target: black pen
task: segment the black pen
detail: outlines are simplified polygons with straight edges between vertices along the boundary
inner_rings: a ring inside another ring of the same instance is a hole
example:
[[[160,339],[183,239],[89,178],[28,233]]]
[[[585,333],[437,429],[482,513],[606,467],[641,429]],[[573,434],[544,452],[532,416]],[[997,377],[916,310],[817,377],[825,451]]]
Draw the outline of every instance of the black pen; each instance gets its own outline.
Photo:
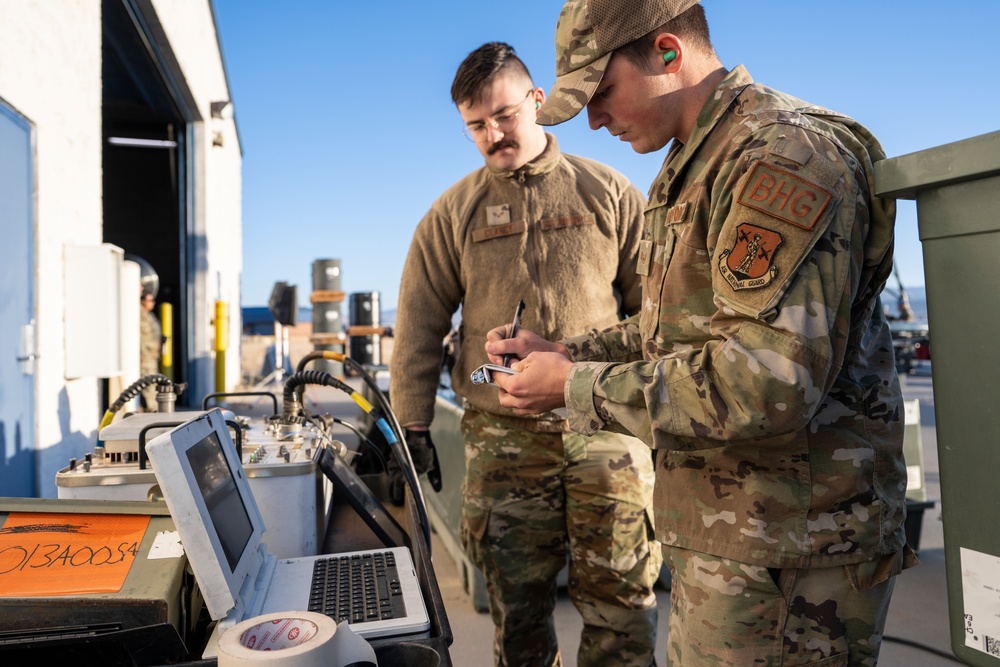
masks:
[[[516,334],[517,329],[520,323],[522,313],[525,305],[522,298],[517,305],[513,318],[509,334],[507,338],[513,338]],[[505,354],[502,359],[503,363],[502,365],[506,367],[509,365],[511,354]]]

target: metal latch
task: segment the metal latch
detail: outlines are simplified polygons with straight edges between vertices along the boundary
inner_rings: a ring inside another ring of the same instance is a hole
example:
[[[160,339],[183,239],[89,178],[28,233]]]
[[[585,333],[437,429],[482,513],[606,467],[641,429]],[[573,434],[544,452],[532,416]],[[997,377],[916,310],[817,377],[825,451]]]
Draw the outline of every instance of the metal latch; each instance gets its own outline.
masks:
[[[35,371],[35,362],[40,356],[36,353],[35,334],[35,321],[33,318],[29,324],[24,325],[21,331],[19,355],[16,359],[19,363],[19,368],[23,375],[33,375]]]

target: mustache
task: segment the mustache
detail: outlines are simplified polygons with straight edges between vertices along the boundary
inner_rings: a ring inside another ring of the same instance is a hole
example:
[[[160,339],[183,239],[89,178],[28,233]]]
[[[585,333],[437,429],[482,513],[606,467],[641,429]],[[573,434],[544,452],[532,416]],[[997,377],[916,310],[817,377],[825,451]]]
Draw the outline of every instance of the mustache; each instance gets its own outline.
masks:
[[[490,146],[487,150],[487,155],[492,155],[496,152],[505,148],[512,148],[516,149],[520,147],[517,142],[511,139],[505,138]]]

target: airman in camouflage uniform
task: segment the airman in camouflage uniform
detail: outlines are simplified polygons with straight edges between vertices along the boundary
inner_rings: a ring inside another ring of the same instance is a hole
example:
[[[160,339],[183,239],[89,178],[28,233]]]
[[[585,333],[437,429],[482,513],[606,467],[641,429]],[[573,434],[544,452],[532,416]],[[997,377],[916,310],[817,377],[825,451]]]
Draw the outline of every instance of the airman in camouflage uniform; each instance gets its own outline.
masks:
[[[641,287],[634,268],[642,231],[642,195],[621,175],[602,164],[560,152],[556,139],[532,121],[544,97],[508,44],[492,43],[475,50],[459,68],[451,94],[486,164],[459,181],[440,196],[417,227],[403,272],[390,368],[390,400],[411,448],[432,446],[424,430],[434,416],[435,391],[440,381],[441,345],[456,310],[462,309],[461,345],[452,376],[452,388],[464,399],[465,479],[463,486],[462,541],[471,561],[483,571],[495,627],[494,658],[497,665],[545,667],[562,664],[553,621],[557,576],[569,559],[569,594],[584,620],[577,664],[646,666],[654,662],[657,609],[653,588],[662,564],[662,550],[653,538],[651,451],[633,436],[603,433],[589,439],[569,431],[565,417],[550,412],[519,417],[499,405],[496,387],[471,383],[471,372],[487,360],[482,348],[488,330],[511,316],[519,299],[525,300],[522,323],[555,336],[579,334],[594,326],[606,327],[639,310]],[[414,462],[433,459],[415,451]]]
[[[561,665],[553,622],[557,576],[566,562],[567,542],[569,549],[568,594],[584,620],[577,665],[651,665],[655,646],[656,602],[651,590],[662,564],[661,548],[647,534],[649,504],[643,503],[654,482],[649,448],[638,439],[599,431],[588,438],[571,432],[544,433],[515,417],[505,417],[467,408],[462,421],[467,466],[463,503],[463,544],[471,559],[485,574],[493,620],[504,636],[497,635],[495,650],[500,665]]]
[[[885,157],[876,139],[856,121],[755,83],[742,66],[726,72],[712,49],[702,8],[693,0],[568,0],[557,27],[557,83],[538,120],[545,125],[562,122],[586,107],[592,129],[606,127],[641,152],[654,152],[674,140],[650,192],[638,271],[644,277],[642,313],[606,331],[551,344],[523,330],[518,341],[504,341],[499,329],[489,333],[489,354],[518,353],[520,375],[501,378],[500,404],[525,411],[567,406],[571,428],[582,434],[624,427],[656,450],[655,525],[673,576],[668,662],[673,665],[875,665],[895,575],[915,562],[904,535],[906,475],[902,457],[902,403],[889,332],[879,297],[891,269],[895,205],[873,197],[873,163]]]
[[[162,350],[162,331],[159,321],[152,311],[155,306],[155,295],[147,291],[143,291],[141,296],[140,319],[140,377],[160,372],[159,364]],[[155,411],[157,407],[156,397],[157,389],[155,384],[142,389],[142,398],[148,411]]]

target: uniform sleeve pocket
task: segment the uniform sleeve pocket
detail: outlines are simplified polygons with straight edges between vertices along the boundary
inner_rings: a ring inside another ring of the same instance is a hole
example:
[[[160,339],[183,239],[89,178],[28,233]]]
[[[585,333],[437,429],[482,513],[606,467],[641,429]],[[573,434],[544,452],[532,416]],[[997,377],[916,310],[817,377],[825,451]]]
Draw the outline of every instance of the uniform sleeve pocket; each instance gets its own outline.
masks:
[[[673,249],[675,235],[669,224],[672,209],[664,205],[647,207],[645,212],[647,236],[641,244],[640,255],[637,265],[637,272],[641,276],[644,299],[643,308],[640,312],[640,330],[644,340],[652,338],[656,333],[659,317],[659,305],[666,271]]]

